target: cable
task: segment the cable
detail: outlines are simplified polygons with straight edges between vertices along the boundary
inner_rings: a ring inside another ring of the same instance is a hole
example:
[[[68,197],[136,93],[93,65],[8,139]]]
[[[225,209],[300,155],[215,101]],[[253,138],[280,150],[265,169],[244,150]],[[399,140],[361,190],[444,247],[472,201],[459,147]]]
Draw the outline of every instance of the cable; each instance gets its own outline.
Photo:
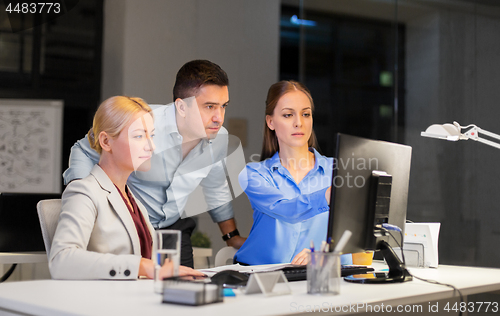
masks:
[[[388,223],[384,223],[383,222],[382,227],[388,230],[396,231],[400,232],[402,231],[401,228],[395,225],[389,224]]]
[[[463,296],[460,290],[453,285],[445,283],[438,282],[438,281],[421,278],[417,276],[414,274],[412,274],[413,277],[419,280],[432,284],[440,285],[449,287],[453,288],[454,291],[458,292],[460,299],[460,304],[461,306],[464,301],[463,298]],[[462,312],[459,308],[459,316],[463,315],[462,314]]]
[[[0,282],[1,283],[5,281],[11,276],[15,269],[17,265],[18,264],[13,264],[5,274],[1,277]]]
[[[394,231],[398,231],[400,234],[401,242],[403,239],[403,237],[402,230],[397,226],[384,223],[382,226],[382,229],[392,237],[400,249],[401,253],[401,258],[403,262],[403,266],[404,264],[406,266],[405,262],[405,258],[403,249],[403,245],[399,242],[397,240],[392,233],[391,230]]]
[[[403,247],[396,239],[390,230],[397,231],[399,231],[401,238],[401,242],[403,239],[403,235],[401,229],[400,230],[399,227],[393,225],[385,224],[384,224],[382,228],[385,232],[389,233],[389,234],[394,240],[401,250],[401,254],[403,262],[403,266],[404,264],[406,267],[404,254]],[[463,296],[460,290],[453,285],[445,283],[438,282],[438,281],[421,278],[417,276],[415,276],[412,272],[412,276],[417,279],[428,283],[450,287],[454,289],[454,291],[458,292],[460,299],[460,305],[464,302],[463,297]],[[459,316],[461,316],[462,312],[459,308]]]
[[[404,245],[403,240],[403,234],[401,230],[399,231],[400,235],[400,240],[402,244],[400,244],[398,243],[400,245],[401,253],[403,261],[403,263],[406,267],[405,261],[405,258],[403,248]],[[394,241],[395,239],[393,235]],[[397,243],[397,241],[395,242]],[[392,237],[392,234],[391,235]]]

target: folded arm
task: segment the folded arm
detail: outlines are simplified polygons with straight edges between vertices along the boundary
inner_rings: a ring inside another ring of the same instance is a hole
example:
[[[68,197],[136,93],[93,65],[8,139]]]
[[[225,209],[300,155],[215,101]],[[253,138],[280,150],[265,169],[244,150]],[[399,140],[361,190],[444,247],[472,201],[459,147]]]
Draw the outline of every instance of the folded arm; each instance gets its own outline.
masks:
[[[329,210],[327,199],[325,197],[328,187],[323,188],[309,194],[299,194],[293,197],[288,196],[281,190],[277,186],[271,177],[266,176],[254,169],[248,167],[240,173],[239,180],[241,186],[247,195],[254,209],[279,220],[293,224],[310,218],[316,215]]]

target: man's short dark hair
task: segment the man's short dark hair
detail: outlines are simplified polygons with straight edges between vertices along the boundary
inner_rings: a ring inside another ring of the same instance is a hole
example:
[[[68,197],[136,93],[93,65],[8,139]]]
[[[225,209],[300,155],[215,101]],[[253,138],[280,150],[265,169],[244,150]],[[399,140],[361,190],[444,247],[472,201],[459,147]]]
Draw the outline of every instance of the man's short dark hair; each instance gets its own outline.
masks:
[[[216,85],[222,87],[230,85],[225,71],[221,69],[221,67],[214,63],[207,60],[193,60],[183,65],[177,73],[176,80],[173,90],[174,101],[178,98],[183,99],[195,96],[200,88],[204,85]]]

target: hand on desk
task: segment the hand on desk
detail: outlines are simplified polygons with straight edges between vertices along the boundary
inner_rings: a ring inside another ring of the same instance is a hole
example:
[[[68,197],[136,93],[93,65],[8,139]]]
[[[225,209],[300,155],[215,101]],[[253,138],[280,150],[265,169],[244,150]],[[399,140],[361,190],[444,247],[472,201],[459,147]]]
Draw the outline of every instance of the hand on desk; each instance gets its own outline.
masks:
[[[294,264],[301,265],[305,265],[307,264],[309,260],[309,256],[310,250],[306,248],[303,249],[303,250],[294,257],[291,263]]]
[[[179,268],[179,276],[186,276],[201,277],[205,277],[207,276],[203,273],[199,271],[193,269],[189,267],[183,266],[181,265]],[[165,267],[165,265],[161,268]]]
[[[139,270],[139,277],[144,276],[150,279],[154,279],[154,262],[149,259],[141,258]],[[160,271],[160,278],[165,278],[173,276],[173,262],[166,259]],[[201,272],[195,270],[191,268],[180,265],[179,268],[179,276],[188,276],[203,277],[206,275]]]

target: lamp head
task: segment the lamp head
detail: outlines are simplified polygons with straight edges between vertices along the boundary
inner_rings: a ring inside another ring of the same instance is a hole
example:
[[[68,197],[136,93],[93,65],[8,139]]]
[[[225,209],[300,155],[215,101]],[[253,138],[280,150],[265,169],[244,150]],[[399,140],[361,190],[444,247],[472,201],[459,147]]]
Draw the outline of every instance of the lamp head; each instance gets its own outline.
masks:
[[[457,141],[461,139],[465,139],[461,132],[461,127],[456,121],[452,124],[447,123],[445,124],[434,124],[428,127],[425,132],[421,132],[421,136],[440,139],[444,139],[450,141]]]
[[[454,121],[453,124],[435,124],[428,127],[425,132],[421,132],[421,136],[433,138],[443,139],[451,141],[466,140],[470,139],[476,141],[483,143],[496,148],[500,149],[500,135],[484,130],[473,124],[466,126],[460,126],[460,124]],[[479,134],[483,134],[495,140],[495,141],[490,140],[480,136]],[[461,131],[464,130],[464,133]]]

